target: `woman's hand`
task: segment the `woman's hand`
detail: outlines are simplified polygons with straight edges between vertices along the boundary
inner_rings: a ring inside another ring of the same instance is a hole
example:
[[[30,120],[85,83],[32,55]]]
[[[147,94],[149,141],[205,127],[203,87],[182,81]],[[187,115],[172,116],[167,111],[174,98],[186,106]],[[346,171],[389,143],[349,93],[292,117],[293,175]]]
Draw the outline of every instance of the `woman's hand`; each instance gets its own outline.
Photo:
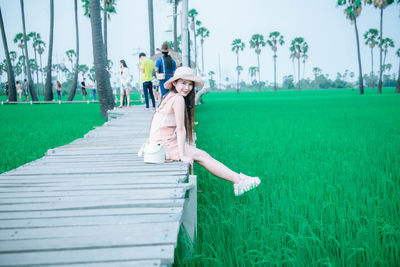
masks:
[[[181,156],[181,161],[184,162],[188,162],[192,167],[193,165],[193,159],[192,158],[187,156],[183,156],[182,158]]]

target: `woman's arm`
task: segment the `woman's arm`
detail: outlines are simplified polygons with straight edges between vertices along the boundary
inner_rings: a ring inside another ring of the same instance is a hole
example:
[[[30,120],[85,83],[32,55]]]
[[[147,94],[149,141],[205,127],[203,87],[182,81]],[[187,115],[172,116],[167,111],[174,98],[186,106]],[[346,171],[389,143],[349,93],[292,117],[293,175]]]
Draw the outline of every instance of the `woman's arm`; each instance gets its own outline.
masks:
[[[181,95],[176,96],[176,97],[172,107],[175,115],[176,125],[176,132],[177,136],[178,150],[179,156],[182,161],[191,161],[185,155],[185,148],[186,132],[184,120],[185,112],[184,113],[185,108],[185,104],[184,99]]]

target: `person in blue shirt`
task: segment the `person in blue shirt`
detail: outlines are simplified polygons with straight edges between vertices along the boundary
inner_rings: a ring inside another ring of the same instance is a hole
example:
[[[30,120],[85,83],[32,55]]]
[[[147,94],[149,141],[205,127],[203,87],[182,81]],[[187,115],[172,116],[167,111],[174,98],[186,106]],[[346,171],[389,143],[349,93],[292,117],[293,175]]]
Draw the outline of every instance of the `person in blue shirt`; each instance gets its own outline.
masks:
[[[159,84],[161,92],[162,97],[169,91],[164,87],[164,83],[173,77],[174,73],[176,69],[176,62],[172,59],[170,55],[169,56],[170,49],[167,43],[163,43],[162,47],[161,48],[161,52],[163,55],[158,59],[157,60],[155,66],[155,72],[158,73],[165,73],[165,78],[159,80]]]

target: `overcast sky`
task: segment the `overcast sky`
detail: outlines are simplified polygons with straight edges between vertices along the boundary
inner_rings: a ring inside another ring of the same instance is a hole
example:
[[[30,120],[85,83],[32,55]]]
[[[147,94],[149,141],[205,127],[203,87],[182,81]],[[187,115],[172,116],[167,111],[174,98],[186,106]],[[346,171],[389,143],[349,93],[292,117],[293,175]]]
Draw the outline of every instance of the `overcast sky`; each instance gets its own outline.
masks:
[[[284,36],[285,44],[278,48],[277,71],[277,79],[280,84],[284,75],[293,74],[293,66],[289,56],[289,46],[292,39],[299,36],[304,37],[309,45],[309,58],[306,64],[305,77],[312,77],[312,67],[319,67],[332,78],[336,78],[336,73],[347,69],[358,74],[356,46],[354,26],[346,18],[342,7],[336,7],[336,0],[282,0],[278,1],[266,0],[189,0],[189,8],[195,8],[199,13],[198,18],[210,32],[210,36],[204,44],[205,71],[214,70],[219,83],[219,58],[221,63],[221,77],[223,82],[226,76],[235,81],[236,56],[231,50],[231,43],[236,38],[240,38],[247,44],[244,52],[240,54],[240,64],[244,69],[243,79],[248,81],[248,67],[258,65],[255,51],[249,48],[249,40],[253,34],[258,33],[267,37],[270,32],[278,31]],[[112,15],[108,25],[108,44],[109,58],[116,64],[121,58],[126,60],[134,75],[135,82],[138,82],[138,56],[132,54],[142,51],[149,53],[149,45],[147,0],[117,0],[116,14]],[[66,61],[65,50],[75,49],[75,33],[73,0],[54,0],[55,6],[54,63]],[[49,0],[24,0],[27,32],[38,31],[47,44],[49,39]],[[12,42],[17,33],[22,32],[20,1],[14,0],[0,0],[9,49],[21,53],[20,49]],[[388,53],[386,62],[393,65],[392,72],[397,72],[400,63],[394,52],[400,47],[400,28],[399,5],[393,5],[384,11],[384,37],[391,37],[396,45]],[[364,43],[362,35],[370,28],[379,28],[379,11],[371,6],[364,6],[358,22],[361,46],[363,73],[369,73],[371,69],[370,51]],[[172,32],[165,31],[172,22],[172,7],[164,0],[154,0],[155,42],[159,48],[164,40],[173,40]],[[93,65],[93,60],[90,23],[88,18],[84,17],[81,1],[78,0],[79,6],[80,64]],[[272,51],[268,46],[261,51],[261,80],[273,82],[273,66]],[[379,58],[378,49],[374,49],[374,70],[378,70]],[[4,50],[1,44],[0,59],[4,59]],[[43,63],[47,62],[47,50],[43,56]],[[199,52],[198,60],[201,67],[201,57]],[[29,56],[33,59],[33,53],[30,49]],[[180,23],[177,32],[180,34]]]

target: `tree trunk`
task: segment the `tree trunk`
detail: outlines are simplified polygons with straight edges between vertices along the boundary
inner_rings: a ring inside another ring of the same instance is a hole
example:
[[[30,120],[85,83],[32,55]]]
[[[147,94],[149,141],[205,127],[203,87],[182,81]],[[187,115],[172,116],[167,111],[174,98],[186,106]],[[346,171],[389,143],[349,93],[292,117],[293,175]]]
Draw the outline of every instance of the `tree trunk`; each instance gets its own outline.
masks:
[[[76,91],[78,75],[79,67],[79,34],[78,19],[77,4],[77,0],[74,0],[75,23],[76,35],[76,59],[74,71],[74,74],[72,82],[68,99],[68,101],[73,101]],[[107,59],[106,57],[106,61],[107,63]]]
[[[374,73],[373,66],[373,48],[371,48],[371,69],[372,77]]]
[[[41,77],[41,82],[42,94],[44,97],[44,92],[43,88],[44,90],[43,83],[43,79],[44,81],[43,77],[43,73],[42,60],[42,56],[41,53],[39,58],[40,60]]]
[[[379,75],[378,90],[377,89],[379,95],[380,94],[382,93],[382,75],[383,71],[382,58],[382,37],[383,19],[383,8],[381,8],[380,21],[380,43],[379,47],[380,51],[380,71]]]
[[[0,10],[0,25],[3,43],[4,50],[7,63],[7,68],[8,90],[8,101],[17,101],[16,95],[15,78],[13,68],[10,57],[7,43],[4,25],[1,11],[1,7]]]
[[[398,78],[397,80],[395,93],[398,93],[396,94],[400,93],[400,62],[399,64]]]
[[[300,58],[298,58],[298,91],[301,91],[300,84]]]
[[[33,84],[32,77],[29,64],[29,58],[27,46],[26,29],[25,25],[24,6],[24,1],[22,0],[20,0],[21,8],[21,12],[23,28],[23,32],[25,55],[25,61],[27,70],[28,86],[32,101],[38,101],[38,100]]]
[[[276,54],[274,54],[274,92],[277,92],[276,79]]]
[[[36,80],[37,78],[36,82],[36,86],[38,90],[38,92],[37,90],[38,94],[39,96],[39,91],[38,87],[39,89],[38,83],[39,85],[39,71],[37,68],[36,73]],[[37,58],[37,50],[38,49],[34,48],[35,64],[38,65]]]
[[[194,40],[194,44],[195,60],[195,74],[197,75],[198,62],[197,59],[197,44],[196,39],[197,41],[196,34],[196,26],[194,18],[193,19],[192,21],[193,23]]]
[[[204,56],[203,47],[204,39],[201,39],[201,46],[202,60],[202,74],[204,74]]]
[[[356,36],[357,50],[358,57],[359,73],[359,93],[360,95],[364,94],[364,92],[363,80],[362,73],[361,58],[360,51],[359,38],[357,24],[356,19],[354,19],[355,31]]]
[[[237,69],[238,74],[237,77],[237,93],[239,93],[239,79],[240,73],[239,75],[239,70]],[[237,68],[239,65],[239,53],[237,50]]]
[[[148,0],[148,10],[149,28],[150,46],[150,56],[152,56],[155,54],[154,37],[154,28],[153,11],[153,0]]]
[[[259,54],[257,54],[258,71],[258,82],[259,92],[261,92],[261,88],[260,77],[260,67]]]
[[[188,22],[187,24],[188,18],[188,0],[182,0],[182,66],[190,66],[189,47]]]
[[[93,53],[95,71],[95,75],[97,83],[97,87],[99,99],[101,114],[103,118],[108,119],[107,111],[113,109],[114,105],[114,100],[112,92],[108,73],[106,70],[107,63],[106,60],[103,40],[102,33],[101,23],[100,8],[100,4],[98,0],[90,0],[90,18],[92,35]]]
[[[103,18],[103,25],[104,43],[105,53],[107,65],[108,67],[108,56],[107,39],[107,1],[109,0],[104,0]]]
[[[173,7],[173,31],[174,45],[174,49],[177,53],[178,51],[177,32],[177,9],[178,3],[177,5],[177,0],[174,0]]]
[[[47,68],[46,78],[45,89],[45,101],[51,101],[53,100],[52,81],[52,61],[53,45],[53,41],[54,21],[54,0],[50,0],[50,24],[49,45],[48,55]]]

